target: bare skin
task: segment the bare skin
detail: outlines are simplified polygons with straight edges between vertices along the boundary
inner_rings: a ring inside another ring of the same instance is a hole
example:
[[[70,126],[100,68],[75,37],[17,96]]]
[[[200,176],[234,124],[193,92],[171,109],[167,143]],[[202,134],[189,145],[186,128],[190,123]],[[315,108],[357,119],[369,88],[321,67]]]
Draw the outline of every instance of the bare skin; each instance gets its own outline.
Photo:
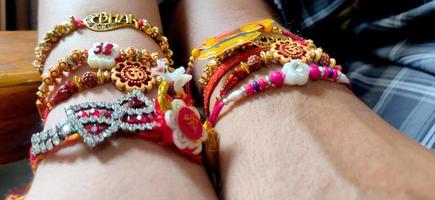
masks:
[[[200,166],[191,162],[172,151],[148,141],[129,138],[114,138],[106,145],[91,152],[84,144],[73,145],[47,157],[38,168],[31,188],[26,199],[216,199],[215,194],[204,169]],[[101,0],[88,1],[84,0],[68,1],[40,0],[39,5],[39,33],[40,39],[46,31],[62,20],[66,20],[70,16],[76,16],[82,18],[91,13],[105,11],[130,13],[139,18],[144,18],[156,25],[160,26],[160,20],[156,0],[109,1]],[[67,36],[54,50],[47,60],[47,66],[54,64],[57,59],[66,55],[73,49],[80,49],[89,48],[95,41],[106,41],[118,43],[122,49],[131,46],[138,48],[147,48],[150,52],[159,50],[158,46],[148,37],[144,34],[132,29],[122,29],[114,31],[97,33],[86,30]],[[89,101],[113,101],[122,94],[111,85],[107,85],[82,92],[54,109],[50,114],[46,124],[46,129],[66,118],[63,109],[65,105]]]
[[[284,87],[280,89],[269,91],[242,101],[226,110],[215,128],[220,135],[220,167],[223,184],[222,195],[224,199],[435,199],[435,154],[410,140],[379,117],[351,93],[345,86],[319,81],[303,87]],[[174,35],[176,41],[180,42],[183,52],[187,55],[189,50],[199,45],[205,39],[224,31],[233,30],[246,23],[260,19],[273,17],[271,12],[263,1],[231,0],[232,1],[212,0],[203,1],[183,0],[178,4],[173,22],[173,30],[188,30],[183,33]],[[269,74],[279,66],[262,71],[255,76]],[[196,66],[194,76],[198,79],[202,66]]]

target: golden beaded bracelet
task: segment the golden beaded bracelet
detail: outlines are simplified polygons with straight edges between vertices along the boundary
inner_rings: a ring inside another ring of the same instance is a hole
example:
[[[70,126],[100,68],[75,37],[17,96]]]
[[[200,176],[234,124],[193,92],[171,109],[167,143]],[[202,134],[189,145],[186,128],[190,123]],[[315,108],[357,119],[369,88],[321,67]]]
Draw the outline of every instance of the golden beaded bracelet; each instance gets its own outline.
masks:
[[[53,106],[66,99],[76,92],[87,88],[91,88],[112,81],[119,90],[127,92],[137,89],[143,92],[150,91],[159,79],[153,71],[152,67],[157,67],[159,62],[163,65],[169,65],[169,61],[165,58],[161,60],[158,52],[150,53],[145,49],[140,50],[129,47],[126,49],[119,49],[117,44],[111,43],[106,43],[96,42],[93,49],[83,51],[75,50],[69,55],[64,58],[59,59],[58,63],[51,67],[48,73],[42,75],[42,82],[37,93],[38,99],[36,103],[40,115],[43,120]],[[60,78],[64,77],[64,72],[70,72],[76,69],[80,66],[87,63],[93,69],[99,71],[95,72],[91,71],[79,76],[74,76],[71,80],[65,81],[50,100],[50,87],[56,85],[61,82]],[[167,67],[171,71],[172,67]]]
[[[122,14],[103,12],[92,14],[84,18],[84,20],[78,19],[71,17],[66,22],[56,25],[52,30],[48,31],[35,49],[35,57],[33,63],[35,69],[42,73],[46,59],[57,42],[63,37],[79,29],[84,28],[99,32],[108,31],[123,27],[131,27],[140,31],[151,37],[159,46],[172,66],[173,62],[172,58],[173,54],[172,50],[170,50],[168,40],[161,32],[159,28],[150,24],[146,19],[136,19],[130,14]]]

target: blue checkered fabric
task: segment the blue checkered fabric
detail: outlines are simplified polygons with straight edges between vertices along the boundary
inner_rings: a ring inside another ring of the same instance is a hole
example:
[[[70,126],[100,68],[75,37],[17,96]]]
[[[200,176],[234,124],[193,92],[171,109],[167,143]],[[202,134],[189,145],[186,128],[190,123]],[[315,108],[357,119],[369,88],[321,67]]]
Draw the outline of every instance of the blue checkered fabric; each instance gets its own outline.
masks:
[[[397,129],[427,148],[435,150],[435,1],[428,1],[404,0],[400,1],[388,0],[367,1],[351,0],[275,0],[271,2],[281,14],[283,22],[288,28],[307,37],[312,38],[328,52],[339,60],[343,64],[352,83],[354,93],[380,116]]]

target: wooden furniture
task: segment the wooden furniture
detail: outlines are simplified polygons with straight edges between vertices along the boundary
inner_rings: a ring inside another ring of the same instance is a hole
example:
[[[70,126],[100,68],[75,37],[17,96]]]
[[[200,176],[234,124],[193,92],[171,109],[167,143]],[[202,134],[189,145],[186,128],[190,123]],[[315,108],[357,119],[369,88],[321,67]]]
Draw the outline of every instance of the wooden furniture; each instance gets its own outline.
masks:
[[[30,135],[34,132],[40,130],[40,123],[34,102],[36,98],[35,92],[40,82],[39,74],[32,66],[33,52],[37,39],[37,35],[35,31],[0,31],[0,164],[14,161],[25,158],[28,153],[30,142]]]

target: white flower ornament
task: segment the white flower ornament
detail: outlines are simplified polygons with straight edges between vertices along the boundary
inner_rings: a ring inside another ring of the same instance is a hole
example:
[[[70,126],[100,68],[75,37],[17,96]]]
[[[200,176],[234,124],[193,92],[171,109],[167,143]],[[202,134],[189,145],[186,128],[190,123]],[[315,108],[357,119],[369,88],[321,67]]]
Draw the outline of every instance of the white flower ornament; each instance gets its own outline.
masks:
[[[167,65],[164,61],[160,60],[157,60],[157,66],[153,68],[152,67],[152,72],[157,75],[159,75],[162,79],[166,81],[173,82],[174,86],[174,89],[177,94],[179,94],[183,92],[183,86],[187,83],[192,79],[191,75],[185,73],[185,71],[184,67],[180,67],[171,72],[169,70]]]
[[[87,61],[89,65],[92,69],[108,69],[106,70],[113,68],[116,64],[116,59],[120,56],[120,52],[119,45],[112,43],[105,42],[105,43],[101,42],[97,42],[93,44],[93,48],[89,49],[88,52],[88,57]]]
[[[183,101],[179,99],[172,100],[172,109],[165,113],[165,120],[167,124],[173,131],[172,138],[174,143],[176,147],[182,150],[191,150],[193,154],[197,155],[201,152],[202,148],[202,143],[206,138],[206,133],[203,127],[201,122],[199,113],[194,106],[187,106]]]
[[[284,83],[288,85],[304,85],[308,82],[309,74],[310,69],[308,65],[297,60],[292,60],[291,62],[285,63],[281,71],[285,74],[285,78]]]

